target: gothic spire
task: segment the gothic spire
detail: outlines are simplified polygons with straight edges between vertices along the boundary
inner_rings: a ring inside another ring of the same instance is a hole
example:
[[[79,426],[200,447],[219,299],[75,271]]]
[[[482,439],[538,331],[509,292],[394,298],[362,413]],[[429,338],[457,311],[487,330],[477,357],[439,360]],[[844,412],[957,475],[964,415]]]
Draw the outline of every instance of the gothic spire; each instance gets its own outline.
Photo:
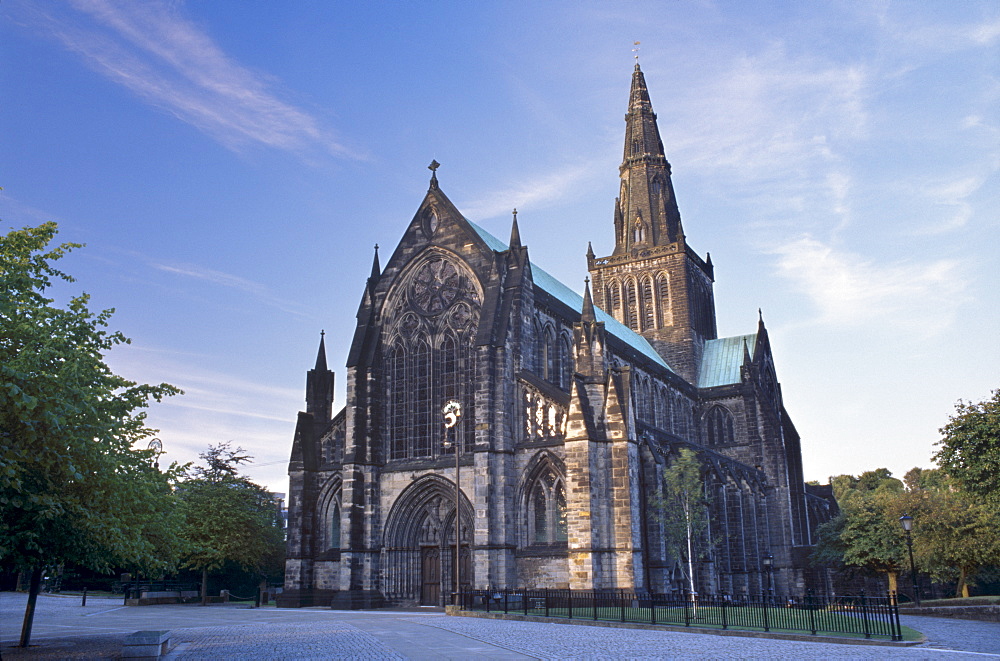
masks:
[[[635,249],[666,245],[676,242],[681,235],[680,218],[673,192],[670,166],[667,161],[643,73],[637,62],[633,73],[628,107],[622,164],[620,168],[621,192],[615,214],[616,242],[615,254],[628,253]]]
[[[628,112],[626,116],[626,140],[623,166],[627,164],[652,157],[660,157],[665,165],[665,156],[656,121],[657,117],[653,110],[645,80],[642,72],[638,63],[636,63],[632,79]]]
[[[324,372],[328,369],[325,346],[325,331],[321,329],[321,340],[319,346],[316,362],[314,370],[318,372]]]

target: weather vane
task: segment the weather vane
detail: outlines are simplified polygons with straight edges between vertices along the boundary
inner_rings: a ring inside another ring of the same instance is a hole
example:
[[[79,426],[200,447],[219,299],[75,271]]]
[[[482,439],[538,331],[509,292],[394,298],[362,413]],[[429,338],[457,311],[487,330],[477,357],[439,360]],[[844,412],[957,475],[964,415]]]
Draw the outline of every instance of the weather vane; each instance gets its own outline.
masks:
[[[641,41],[634,41],[634,47],[631,51],[636,54],[633,56],[638,64],[640,45]]]

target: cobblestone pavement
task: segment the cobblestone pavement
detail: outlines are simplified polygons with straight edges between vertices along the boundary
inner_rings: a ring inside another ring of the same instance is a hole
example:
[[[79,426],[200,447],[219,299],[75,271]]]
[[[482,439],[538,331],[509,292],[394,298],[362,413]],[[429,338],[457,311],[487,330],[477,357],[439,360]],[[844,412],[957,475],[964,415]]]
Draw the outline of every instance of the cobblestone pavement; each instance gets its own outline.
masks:
[[[958,649],[1000,657],[1000,623],[995,623],[947,618],[900,615],[901,624],[922,632],[927,636],[929,641],[922,646],[933,649]]]
[[[490,620],[475,618],[448,617],[417,620],[421,623],[461,633],[541,659],[703,659],[707,658],[746,659],[834,658],[839,659],[983,659],[985,655],[921,646],[910,648],[803,642],[679,632],[665,632],[529,622]],[[993,636],[1000,635],[1000,626],[996,627]]]
[[[910,616],[903,616],[903,624],[927,633],[930,641],[912,648],[804,642],[688,633],[453,617],[437,613],[388,611],[348,612],[319,609],[250,609],[230,606],[172,606],[122,607],[120,600],[88,599],[87,607],[81,607],[79,598],[40,596],[31,648],[15,649],[25,602],[24,595],[0,592],[0,651],[3,659],[119,659],[125,635],[137,630],[169,629],[175,646],[166,659],[603,659],[703,658],[778,659],[799,658],[876,659],[969,659],[1000,658],[1000,624]]]

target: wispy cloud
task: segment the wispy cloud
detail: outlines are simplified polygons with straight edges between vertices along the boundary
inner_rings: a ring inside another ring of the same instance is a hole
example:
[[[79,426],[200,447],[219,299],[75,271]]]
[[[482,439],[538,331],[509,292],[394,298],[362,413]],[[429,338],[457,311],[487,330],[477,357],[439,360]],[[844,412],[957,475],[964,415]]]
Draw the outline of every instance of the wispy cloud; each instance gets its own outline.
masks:
[[[132,344],[120,347],[107,358],[114,370],[136,381],[153,383],[168,382],[184,390],[184,395],[169,398],[148,408],[148,425],[159,430],[166,454],[160,462],[193,462],[209,445],[230,440],[248,450],[255,459],[255,465],[249,467],[248,474],[278,491],[284,490],[285,468],[297,411],[302,408],[304,392],[301,388],[282,387],[248,380],[223,371],[207,369],[198,363],[200,356]]]
[[[934,53],[959,51],[971,48],[989,47],[1000,41],[1000,19],[993,18],[979,22],[959,23],[929,22],[912,18],[909,11],[898,14],[898,20],[893,20],[885,16],[881,16],[881,22],[886,34],[901,44],[907,44],[922,51]]]
[[[309,113],[280,99],[267,76],[242,66],[230,57],[197,25],[182,15],[178,4],[152,0],[137,2],[114,0],[73,0],[66,4],[38,5],[15,5],[22,20],[49,32],[71,50],[80,54],[93,69],[130,90],[148,103],[159,107],[197,128],[235,152],[253,144],[304,154],[318,150],[342,157],[356,157]]]
[[[590,164],[576,165],[543,175],[511,183],[503,187],[486,192],[475,198],[460,205],[464,214],[474,219],[486,219],[502,214],[509,214],[514,207],[529,207],[540,208],[556,202],[571,194],[580,184],[600,174],[605,164],[595,162]]]
[[[958,306],[962,303],[965,284],[957,260],[942,259],[925,263],[880,263],[834,247],[806,235],[775,248],[778,273],[809,299],[818,313],[813,322],[849,326],[884,321],[899,330],[904,330],[924,336],[934,335],[951,324]]]
[[[151,267],[165,272],[199,280],[246,293],[259,301],[275,307],[287,313],[305,317],[309,315],[309,310],[308,306],[296,303],[278,295],[270,288],[265,285],[235,275],[196,265],[188,264],[171,264],[156,262],[150,262]]]
[[[918,228],[917,233],[922,234],[942,234],[964,227],[973,214],[973,206],[969,201],[969,197],[980,189],[985,182],[985,176],[962,176],[950,180],[929,184],[920,190],[932,206],[937,206],[943,210],[933,224],[928,224]]]
[[[33,224],[39,224],[50,221],[57,221],[61,219],[44,210],[26,204],[4,192],[0,191],[0,222],[5,226],[20,226],[26,223]]]
[[[753,178],[798,171],[807,163],[834,159],[831,142],[845,136],[855,138],[864,134],[869,120],[864,105],[870,75],[862,66],[847,66],[789,56],[781,45],[776,45],[759,54],[740,56],[716,75],[707,78],[702,87],[691,94],[696,103],[673,108],[668,123],[670,151],[682,153],[686,168],[730,169],[737,174]]]
[[[660,127],[670,160],[679,164],[678,172],[698,176],[713,194],[754,210],[749,222],[775,224],[799,232],[804,228],[824,232],[851,224],[855,177],[849,155],[852,146],[867,139],[872,125],[867,106],[874,73],[861,64],[835,62],[791,53],[777,42],[760,52],[739,54],[728,60],[721,59],[711,74],[692,82],[692,93],[671,100],[670,114],[660,113]]]

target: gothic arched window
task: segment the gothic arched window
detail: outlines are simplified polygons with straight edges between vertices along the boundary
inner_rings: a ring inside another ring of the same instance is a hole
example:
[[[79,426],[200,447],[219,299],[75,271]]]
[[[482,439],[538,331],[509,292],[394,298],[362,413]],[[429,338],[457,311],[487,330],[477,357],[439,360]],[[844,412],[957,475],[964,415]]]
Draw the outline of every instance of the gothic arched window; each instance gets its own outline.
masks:
[[[669,317],[670,303],[669,280],[668,274],[661,272],[656,275],[656,290],[658,301],[657,309],[658,313],[657,327],[662,328],[672,323]]]
[[[655,319],[655,311],[653,289],[653,284],[651,279],[647,277],[640,282],[640,296],[641,310],[642,330],[651,330],[656,328]]]
[[[722,406],[715,406],[711,408],[706,416],[706,428],[708,445],[722,445],[734,443],[735,433],[734,419],[729,410]]]
[[[612,316],[619,320],[623,320],[622,313],[622,303],[620,283],[617,280],[613,279],[609,281],[607,289],[607,304]]]
[[[341,547],[341,513],[339,504],[335,501],[330,509],[328,530],[329,534],[328,544],[328,548],[332,550],[339,550]]]
[[[529,492],[527,521],[529,525],[528,538],[530,544],[552,544],[567,541],[566,504],[565,488],[560,478],[556,475],[551,466],[547,466],[538,476]]]
[[[645,241],[645,227],[641,220],[637,218],[634,224],[633,235],[633,239],[634,243],[639,243]]]
[[[551,326],[547,326],[544,333],[545,355],[544,374],[544,378],[549,381],[557,381],[559,377],[557,367],[558,363],[557,348],[555,334]]]
[[[639,331],[638,324],[636,285],[635,280],[629,279],[624,283],[625,297],[625,307],[623,317],[623,323],[635,331]]]
[[[654,416],[653,425],[661,429],[669,429],[669,422],[666,413],[667,409],[665,392],[662,386],[655,387],[654,408]]]
[[[475,417],[475,364],[472,337],[477,329],[481,295],[474,286],[474,278],[460,264],[438,255],[433,255],[404,276],[401,286],[392,292],[386,305],[385,340],[386,351],[382,356],[385,402],[383,411],[387,442],[386,452],[389,459],[432,457],[454,452],[450,443],[446,444],[440,414],[441,407],[448,399],[456,399],[463,404],[462,423],[455,428],[448,441],[458,440],[458,446],[470,451],[474,439]]]
[[[570,390],[572,382],[573,368],[573,360],[570,340],[568,336],[564,334],[561,338],[560,343],[560,357],[561,369],[560,386],[566,390]]]
[[[543,379],[558,384],[560,376],[560,358],[554,329],[552,325],[547,323],[543,325],[539,321],[536,325],[536,336],[534,370],[537,375]]]

